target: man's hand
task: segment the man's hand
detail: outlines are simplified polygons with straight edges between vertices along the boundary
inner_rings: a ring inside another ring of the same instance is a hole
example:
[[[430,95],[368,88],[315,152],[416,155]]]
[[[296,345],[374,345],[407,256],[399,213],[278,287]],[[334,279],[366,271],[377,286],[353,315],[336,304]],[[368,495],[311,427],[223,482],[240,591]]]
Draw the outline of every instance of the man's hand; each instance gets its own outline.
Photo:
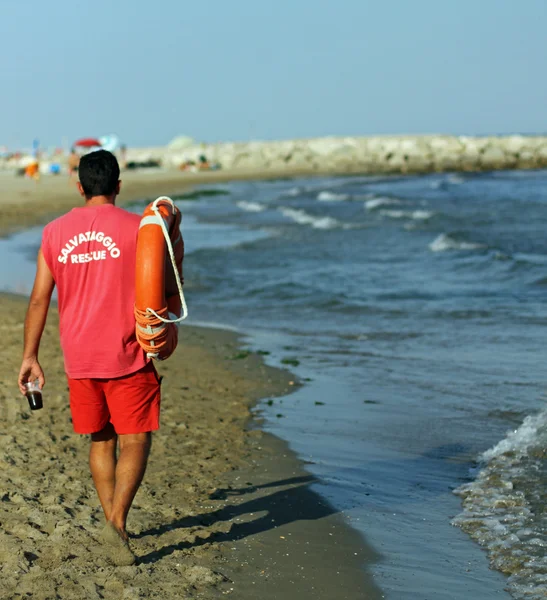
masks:
[[[26,383],[38,379],[41,390],[45,384],[45,379],[43,371],[37,359],[35,358],[28,358],[23,360],[19,374],[18,383],[20,391],[24,395],[26,391],[24,385]]]

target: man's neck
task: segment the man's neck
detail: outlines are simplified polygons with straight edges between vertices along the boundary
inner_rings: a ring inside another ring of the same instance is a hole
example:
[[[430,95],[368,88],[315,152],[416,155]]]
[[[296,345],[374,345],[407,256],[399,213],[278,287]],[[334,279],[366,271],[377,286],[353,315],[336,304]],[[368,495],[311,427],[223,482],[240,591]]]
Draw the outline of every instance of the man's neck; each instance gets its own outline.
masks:
[[[99,196],[94,196],[86,200],[85,205],[88,206],[92,206],[105,205],[109,204],[111,205],[115,205],[116,196],[106,196],[103,195]]]

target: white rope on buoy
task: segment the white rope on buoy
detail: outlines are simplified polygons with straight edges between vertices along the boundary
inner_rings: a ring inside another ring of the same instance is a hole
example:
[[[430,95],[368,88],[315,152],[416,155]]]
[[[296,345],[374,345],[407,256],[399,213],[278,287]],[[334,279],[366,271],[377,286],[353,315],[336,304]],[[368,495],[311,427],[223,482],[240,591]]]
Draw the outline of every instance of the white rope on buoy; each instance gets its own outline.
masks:
[[[182,313],[181,317],[173,319],[166,319],[157,314],[157,312],[151,308],[147,308],[146,311],[152,314],[158,319],[164,323],[168,323],[179,324],[188,317],[188,311],[183,291],[183,287],[177,267],[173,248],[167,227],[158,207],[158,203],[162,201],[169,203],[171,205],[173,214],[175,214],[175,205],[171,198],[163,196],[156,199],[152,204],[151,208],[157,219],[157,224],[159,224],[162,229],[173,268],[176,280],[182,308]]]

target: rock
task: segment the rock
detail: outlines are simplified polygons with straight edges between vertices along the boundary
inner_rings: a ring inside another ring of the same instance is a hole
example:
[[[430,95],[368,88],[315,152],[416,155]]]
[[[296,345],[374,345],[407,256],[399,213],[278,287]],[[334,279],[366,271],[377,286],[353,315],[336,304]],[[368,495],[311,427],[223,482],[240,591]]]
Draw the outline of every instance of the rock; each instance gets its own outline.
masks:
[[[489,145],[480,156],[480,162],[483,167],[489,169],[501,168],[509,164],[514,159],[506,154],[499,145]]]
[[[542,166],[547,164],[547,145],[544,145],[538,149],[535,155],[537,160]]]
[[[527,144],[527,138],[523,136],[518,135],[509,136],[499,141],[502,143],[503,147],[507,153],[519,154],[526,148]]]

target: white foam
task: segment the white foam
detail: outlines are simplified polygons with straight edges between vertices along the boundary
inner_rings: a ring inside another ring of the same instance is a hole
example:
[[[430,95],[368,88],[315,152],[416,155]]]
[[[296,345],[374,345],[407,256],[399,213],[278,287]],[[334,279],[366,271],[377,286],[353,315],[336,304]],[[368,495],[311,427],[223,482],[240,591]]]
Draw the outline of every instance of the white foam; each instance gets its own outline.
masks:
[[[241,201],[237,203],[237,206],[243,210],[249,212],[261,212],[265,210],[267,208],[262,204],[254,202]]]
[[[286,191],[281,194],[281,196],[290,197],[295,197],[300,195],[306,191],[303,187],[293,187]]]
[[[529,448],[537,444],[540,431],[544,432],[547,425],[547,411],[535,415],[526,417],[519,428],[509,433],[507,437],[492,448],[481,455],[481,460],[487,462],[498,456],[511,452],[518,456],[526,454]]]
[[[331,229],[339,226],[340,224],[337,220],[330,217],[316,217],[300,209],[280,208],[280,212],[285,216],[302,225],[309,225],[317,229]]]
[[[441,180],[434,180],[429,183],[429,187],[432,189],[439,189],[447,186],[448,185],[460,185],[465,183],[465,178],[456,174],[452,174]]]
[[[463,498],[463,512],[453,519],[452,523],[460,527],[488,551],[492,566],[509,575],[508,588],[512,595],[517,599],[544,598],[547,590],[545,572],[547,564],[545,549],[547,542],[543,525],[545,517],[541,513],[535,514],[528,495],[536,496],[541,493],[544,450],[546,442],[547,410],[526,418],[518,428],[509,432],[506,438],[480,456],[482,467],[474,481],[458,488],[455,493]]]
[[[452,250],[474,250],[484,248],[484,245],[468,242],[460,241],[456,240],[449,235],[442,233],[434,241],[429,244],[430,250],[434,252],[442,252]]]
[[[365,208],[370,211],[385,206],[396,205],[400,205],[401,201],[393,198],[385,197],[374,197],[365,201]]]
[[[434,213],[429,211],[419,210],[412,211],[394,210],[383,210],[379,213],[384,216],[396,219],[400,219],[407,218],[415,220],[427,220],[433,217]]]
[[[350,194],[338,194],[333,192],[325,191],[321,191],[317,196],[317,201],[327,202],[331,202],[344,201],[350,199]]]
[[[516,253],[512,256],[515,260],[528,263],[535,264],[543,265],[547,263],[547,255],[542,254],[524,253]]]

